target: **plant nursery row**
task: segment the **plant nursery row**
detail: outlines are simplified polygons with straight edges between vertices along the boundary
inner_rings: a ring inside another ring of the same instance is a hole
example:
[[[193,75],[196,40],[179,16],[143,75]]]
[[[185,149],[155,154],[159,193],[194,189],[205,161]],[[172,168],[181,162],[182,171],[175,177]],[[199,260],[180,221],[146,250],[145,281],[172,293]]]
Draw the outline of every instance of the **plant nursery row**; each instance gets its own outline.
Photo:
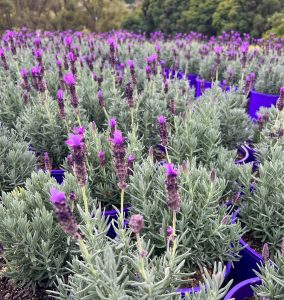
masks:
[[[269,39],[253,39],[247,34],[232,32],[209,38],[197,33],[184,34],[168,37],[159,32],[147,36],[123,31],[105,33],[29,31],[24,27],[18,31],[5,31],[0,41],[0,300],[39,300],[51,299],[70,300],[156,300],[160,299],[217,300],[265,300],[284,299],[284,44],[284,40],[271,34]]]

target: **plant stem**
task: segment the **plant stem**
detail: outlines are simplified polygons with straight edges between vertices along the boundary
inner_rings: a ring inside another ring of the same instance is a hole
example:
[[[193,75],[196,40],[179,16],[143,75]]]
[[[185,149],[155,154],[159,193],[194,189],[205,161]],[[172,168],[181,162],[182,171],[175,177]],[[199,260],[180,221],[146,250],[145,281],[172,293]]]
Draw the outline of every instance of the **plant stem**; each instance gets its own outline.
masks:
[[[86,220],[87,226],[89,229],[90,223],[90,216],[88,204],[88,199],[86,193],[86,188],[87,187],[83,186],[82,186],[81,190],[82,188],[83,199],[85,212],[86,216]]]
[[[170,159],[168,152],[167,147],[165,147],[166,157],[169,164],[171,162]]]
[[[94,276],[95,274],[96,276],[96,272],[91,261],[91,256],[85,244],[83,239],[79,239],[79,243],[80,249],[84,259],[85,259],[90,268],[90,269]]]
[[[145,280],[146,280],[146,276],[144,263],[144,259],[141,255],[143,250],[141,241],[139,233],[136,233],[137,243],[138,250],[138,254],[140,259],[141,265],[141,274],[144,279]]]
[[[105,107],[103,107],[103,110],[105,115],[108,120],[109,118],[109,116],[107,112]]]
[[[121,213],[120,217],[122,226],[123,229],[124,215],[124,194],[125,190],[123,189],[121,189]]]
[[[175,254],[176,250],[176,212],[177,211],[173,210],[173,235],[172,233],[173,239],[173,254]]]

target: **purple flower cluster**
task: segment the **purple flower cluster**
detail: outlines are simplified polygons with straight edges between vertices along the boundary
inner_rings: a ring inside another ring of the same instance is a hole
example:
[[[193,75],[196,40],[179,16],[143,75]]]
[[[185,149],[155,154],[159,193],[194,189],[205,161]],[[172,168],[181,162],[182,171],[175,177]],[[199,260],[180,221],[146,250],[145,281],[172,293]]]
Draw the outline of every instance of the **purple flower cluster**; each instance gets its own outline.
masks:
[[[66,200],[66,198],[65,193],[60,191],[55,188],[51,188],[50,193],[50,200],[54,205],[55,214],[58,222],[65,233],[69,234],[72,238],[76,240],[80,238],[81,238],[81,236],[79,232],[77,223],[73,214]]]
[[[125,190],[128,186],[126,182],[128,173],[127,169],[126,154],[126,150],[125,145],[124,143],[126,139],[122,135],[121,131],[117,130],[115,130],[113,136],[110,140],[112,142],[113,146],[113,150],[115,162],[115,167],[116,175],[118,179],[118,184],[119,188]]]
[[[72,152],[72,162],[73,170],[80,186],[82,187],[86,185],[87,183],[87,173],[85,159],[86,161],[86,148],[83,135],[85,130],[82,126],[81,128],[74,127],[74,130],[75,134],[69,134],[69,138],[66,142],[66,143],[70,148]],[[71,164],[71,160],[69,158],[70,162]]]
[[[171,210],[178,212],[180,211],[180,198],[178,184],[177,179],[178,175],[178,171],[175,169],[173,163],[169,163],[165,165],[166,171],[166,179],[165,184],[166,182],[167,198],[167,203]]]
[[[161,142],[161,144],[165,147],[169,146],[168,145],[168,136],[167,125],[167,121],[165,117],[161,115],[157,118],[158,128],[159,126],[159,131]]]

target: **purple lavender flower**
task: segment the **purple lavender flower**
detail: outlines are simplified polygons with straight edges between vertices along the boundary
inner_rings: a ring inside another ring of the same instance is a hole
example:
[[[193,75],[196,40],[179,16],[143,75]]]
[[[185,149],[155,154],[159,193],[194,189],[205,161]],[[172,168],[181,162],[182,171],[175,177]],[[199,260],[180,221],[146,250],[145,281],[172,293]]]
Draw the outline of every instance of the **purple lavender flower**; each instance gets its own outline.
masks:
[[[169,107],[169,109],[171,114],[174,115],[176,114],[176,110],[175,101],[172,97],[170,100]]]
[[[131,84],[131,82],[130,82],[126,85],[125,94],[127,98],[129,108],[133,108],[134,106],[133,90],[133,88]]]
[[[60,114],[60,117],[63,119],[65,119],[66,115],[64,105],[64,94],[63,90],[58,90],[57,97]]]
[[[128,157],[128,175],[133,175],[134,164],[135,160],[135,156],[132,154],[131,153]]]
[[[135,64],[133,60],[128,60],[128,64],[130,68],[130,69],[134,69],[135,68]]]
[[[126,179],[128,174],[127,169],[127,164],[125,160],[126,152],[125,146],[124,143],[126,139],[122,135],[121,131],[117,130],[115,130],[113,136],[110,140],[112,142],[113,146],[113,150],[115,162],[115,167],[116,175],[118,179],[118,185],[120,189],[126,189],[127,187]]]
[[[54,204],[61,204],[65,202],[66,201],[66,197],[64,192],[60,191],[55,188],[51,188],[50,193],[50,201]]]
[[[110,136],[113,137],[113,135],[116,129],[117,122],[115,118],[111,118],[108,123],[109,123],[110,129]]]
[[[98,155],[100,166],[103,167],[105,166],[106,162],[105,152],[101,150],[101,151],[98,152]]]
[[[5,71],[9,70],[9,67],[7,63],[5,54],[4,50],[0,48],[0,55],[2,62],[4,70],[7,70]]]
[[[45,170],[47,171],[51,171],[52,169],[52,165],[47,151],[46,153],[45,151],[44,156],[44,162]]]
[[[280,89],[280,95],[277,101],[276,106],[279,111],[282,111],[284,107],[284,87],[283,85]]]
[[[74,172],[79,184],[81,187],[86,185],[87,181],[87,173],[85,160],[86,158],[86,148],[85,144],[83,140],[84,139],[82,134],[69,134],[69,138],[66,142],[67,145],[71,148],[72,152],[73,168]]]
[[[161,144],[165,147],[169,146],[168,145],[168,138],[167,125],[166,118],[162,115],[158,117],[157,120],[159,128],[159,132],[161,141]]]
[[[269,252],[269,248],[267,243],[266,242],[263,246],[262,253],[263,260],[264,262],[268,262],[269,260],[269,256],[270,256]]]
[[[73,86],[75,86],[76,82],[76,79],[74,75],[72,74],[74,73],[69,73],[65,75],[64,78],[65,83],[70,87]]]
[[[75,126],[73,128],[73,132],[78,135],[82,135],[83,136],[85,132],[85,128],[83,126],[79,127]]]
[[[210,173],[210,176],[209,177],[211,182],[214,183],[216,180],[216,169],[213,168]]]
[[[133,233],[138,234],[139,234],[144,227],[144,220],[143,216],[139,214],[134,214],[136,215],[132,215],[129,221],[129,226]]]
[[[69,87],[71,95],[71,104],[75,110],[78,108],[79,103],[78,96],[77,96],[75,84],[76,84],[76,79],[72,72],[64,76],[64,80],[65,82]]]
[[[167,197],[167,201],[168,205],[172,210],[177,212],[180,211],[180,197],[178,189],[178,185],[177,180],[178,172],[174,167],[173,163],[169,163],[165,165],[166,171],[166,183]]]
[[[81,238],[81,236],[78,231],[78,226],[73,214],[71,210],[66,201],[66,198],[65,193],[60,191],[55,188],[51,188],[50,193],[50,201],[54,204],[54,208],[57,220],[64,232],[71,235],[73,239],[77,239]]]
[[[22,85],[21,83],[22,88],[28,92],[31,90],[30,83],[29,85],[28,76],[27,78],[28,73],[26,69],[22,69],[20,72],[21,76],[23,80]]]
[[[69,52],[68,54],[68,58],[71,63],[74,63],[76,59],[76,58],[73,52]]]
[[[105,107],[105,103],[104,96],[102,90],[99,90],[98,93],[98,98],[100,107],[103,107],[101,108]]]

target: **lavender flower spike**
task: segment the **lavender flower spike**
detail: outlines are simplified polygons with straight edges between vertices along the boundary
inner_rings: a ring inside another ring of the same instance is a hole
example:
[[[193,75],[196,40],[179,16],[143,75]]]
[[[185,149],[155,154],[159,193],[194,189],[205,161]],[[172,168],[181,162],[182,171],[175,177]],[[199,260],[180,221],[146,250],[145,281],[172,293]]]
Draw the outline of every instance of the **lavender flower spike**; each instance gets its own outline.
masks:
[[[161,141],[161,144],[165,147],[169,146],[168,145],[168,136],[167,127],[166,118],[162,115],[158,117],[157,120],[159,128],[159,132]]]
[[[113,150],[115,162],[115,167],[116,175],[118,179],[118,184],[119,188],[125,190],[128,186],[126,180],[128,174],[127,169],[127,163],[125,158],[126,154],[126,151],[124,143],[126,139],[122,135],[121,131],[117,130],[115,130],[115,131],[112,138],[110,138],[110,140],[113,144]]]
[[[280,96],[277,101],[276,106],[278,109],[278,110],[282,111],[284,107],[284,87],[283,85],[280,89]]]
[[[50,193],[50,201],[54,204],[54,208],[56,216],[57,219],[64,232],[71,235],[73,239],[78,239],[82,237],[78,231],[78,226],[73,214],[71,210],[66,201],[66,196],[64,192],[60,191],[55,188],[51,188]]]
[[[168,205],[172,210],[177,212],[180,211],[180,197],[178,188],[178,184],[177,180],[178,172],[174,167],[173,163],[169,163],[165,165],[167,178],[165,184],[166,182],[167,197],[167,201]]]
[[[65,119],[66,115],[64,105],[64,94],[63,90],[59,89],[61,90],[58,90],[57,97],[60,114],[60,117],[63,119]]]
[[[72,152],[73,166],[74,172],[80,186],[82,187],[86,185],[87,181],[87,173],[85,160],[86,158],[86,148],[85,144],[83,140],[84,139],[82,134],[69,134],[69,138],[66,142],[67,145],[71,148]]]
[[[269,253],[269,248],[267,243],[266,242],[263,246],[262,253],[263,260],[264,262],[268,262],[270,254]]]
[[[133,233],[138,234],[139,234],[144,227],[144,220],[143,216],[139,214],[134,214],[136,215],[132,215],[129,221],[129,226]]]

